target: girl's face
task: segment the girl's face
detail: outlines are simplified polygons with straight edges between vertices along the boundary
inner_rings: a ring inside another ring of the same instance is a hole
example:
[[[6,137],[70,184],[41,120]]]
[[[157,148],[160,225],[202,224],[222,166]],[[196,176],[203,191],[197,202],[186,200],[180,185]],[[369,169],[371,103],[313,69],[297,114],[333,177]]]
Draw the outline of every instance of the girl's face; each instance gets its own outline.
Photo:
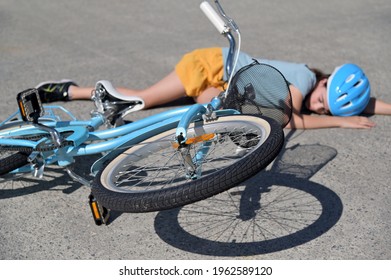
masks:
[[[329,108],[327,102],[327,79],[324,79],[320,81],[307,99],[305,105],[307,109],[311,111],[321,115],[330,114]]]

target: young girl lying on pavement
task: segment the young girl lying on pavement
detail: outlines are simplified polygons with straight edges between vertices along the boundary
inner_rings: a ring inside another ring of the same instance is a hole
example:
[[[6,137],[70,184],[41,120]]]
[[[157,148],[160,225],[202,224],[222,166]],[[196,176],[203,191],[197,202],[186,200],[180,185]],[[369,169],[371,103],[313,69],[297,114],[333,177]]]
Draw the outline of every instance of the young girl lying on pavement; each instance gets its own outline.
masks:
[[[379,100],[370,96],[370,84],[362,69],[355,64],[345,64],[336,68],[331,75],[327,75],[316,69],[311,69],[304,64],[262,59],[255,59],[261,63],[269,64],[279,70],[288,82],[292,96],[293,112],[292,118],[287,128],[305,129],[338,127],[345,128],[370,128],[376,125],[371,120],[359,114],[374,114],[391,115],[391,104]],[[144,109],[159,106],[186,96],[192,97],[196,103],[206,103],[223,91],[227,83],[227,75],[224,64],[228,53],[228,48],[208,48],[204,49],[197,49],[183,56],[173,71],[161,80],[146,89],[138,90],[126,88],[116,88],[123,96],[137,96],[144,100]],[[90,99],[94,87],[79,87],[75,82],[68,80],[63,80],[56,82],[43,82],[36,87],[43,102],[66,101],[86,99]],[[254,58],[241,51],[237,65],[236,70],[253,62]],[[302,113],[303,106],[315,115]]]

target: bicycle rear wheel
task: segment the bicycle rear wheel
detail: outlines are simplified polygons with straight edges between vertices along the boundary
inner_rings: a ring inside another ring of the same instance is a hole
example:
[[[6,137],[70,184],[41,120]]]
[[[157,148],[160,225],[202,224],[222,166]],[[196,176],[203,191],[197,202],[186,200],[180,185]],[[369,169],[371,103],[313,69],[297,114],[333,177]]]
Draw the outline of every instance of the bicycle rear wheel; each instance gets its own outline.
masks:
[[[33,150],[30,148],[24,147],[20,147],[12,146],[14,147],[0,145],[0,177],[16,169],[28,164],[28,157]],[[10,131],[15,130],[22,128],[25,124],[24,122],[14,121],[1,127],[1,132],[5,131],[10,130]]]
[[[141,212],[158,211],[177,207],[205,199],[233,187],[249,178],[267,166],[277,156],[283,145],[284,135],[281,126],[273,119],[242,115],[235,115],[222,117],[213,122],[192,124],[188,131],[188,143],[186,149],[197,168],[202,169],[202,176],[189,176],[189,167],[183,159],[183,155],[175,143],[175,129],[169,130],[148,139],[141,143],[126,150],[111,160],[100,170],[95,178],[92,190],[94,195],[101,204],[110,209],[125,212]],[[194,160],[202,154],[201,160]]]
[[[29,153],[27,152],[8,151],[2,150],[1,145],[0,147],[0,176],[2,176],[10,172],[27,164],[28,164],[28,159]]]
[[[9,174],[9,176],[4,176],[7,174],[16,169],[24,166],[29,164],[28,158],[33,151],[30,147],[14,145],[10,144],[11,145],[0,145],[0,175],[3,179],[10,180],[14,178],[15,174]],[[51,135],[44,131],[40,132],[35,131],[34,127],[32,124],[21,121],[15,121],[6,124],[2,126],[0,130],[1,138],[6,139],[24,140],[39,141],[43,139],[43,138],[47,138],[48,140],[40,145],[41,149],[50,149],[50,147],[54,147],[51,143],[50,136]],[[30,127],[34,131],[29,131]],[[64,132],[62,135],[66,135]]]

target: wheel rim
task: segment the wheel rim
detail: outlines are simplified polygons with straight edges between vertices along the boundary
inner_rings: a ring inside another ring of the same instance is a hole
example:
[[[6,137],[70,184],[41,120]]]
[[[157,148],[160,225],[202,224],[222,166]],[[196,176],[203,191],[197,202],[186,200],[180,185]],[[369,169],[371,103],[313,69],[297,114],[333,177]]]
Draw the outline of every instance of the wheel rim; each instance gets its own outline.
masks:
[[[184,184],[193,179],[189,174],[189,167],[183,164],[183,159],[174,142],[175,130],[171,130],[156,136],[143,143],[129,149],[107,165],[100,176],[102,185],[111,191],[125,193],[134,193],[151,192],[174,187]],[[204,146],[209,146],[208,155],[201,161],[202,176],[206,176],[231,165],[238,160],[246,156],[249,150],[256,148],[264,142],[270,134],[270,126],[264,119],[256,118],[256,122],[249,121],[246,116],[236,116],[232,120],[228,119],[223,122],[212,123],[201,127],[190,127],[188,133],[188,139],[196,140],[191,142],[189,151],[192,159]],[[204,134],[208,136],[203,138]]]

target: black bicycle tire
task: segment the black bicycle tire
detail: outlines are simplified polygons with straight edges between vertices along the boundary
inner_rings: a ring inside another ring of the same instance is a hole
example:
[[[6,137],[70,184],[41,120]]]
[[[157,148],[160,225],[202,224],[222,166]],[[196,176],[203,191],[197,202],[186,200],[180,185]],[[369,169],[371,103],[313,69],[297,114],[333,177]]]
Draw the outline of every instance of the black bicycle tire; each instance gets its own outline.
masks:
[[[119,155],[108,161],[95,177],[92,186],[92,191],[97,200],[104,206],[109,209],[122,212],[137,213],[158,211],[170,209],[199,201],[215,195],[231,188],[246,180],[265,168],[273,161],[283,147],[284,141],[284,134],[280,125],[273,119],[262,117],[270,126],[270,133],[264,143],[255,149],[247,156],[227,167],[201,178],[170,189],[155,190],[148,193],[122,193],[113,191],[106,188],[101,182],[101,177],[103,172],[110,162],[116,159]],[[258,118],[260,117],[244,116],[248,118]]]
[[[29,153],[19,151],[12,154],[4,158],[0,159],[0,176],[4,175],[10,172],[27,164],[28,164],[28,159]]]
[[[10,155],[0,159],[0,176],[6,175],[6,174],[29,163],[28,158],[31,153],[34,149],[27,147],[23,147],[13,146],[10,151]],[[32,125],[23,121],[13,121],[2,126],[1,131],[11,130],[10,131],[19,129],[25,126],[30,126]],[[25,135],[18,139],[22,139],[37,135],[38,134],[32,134],[30,135]],[[9,150],[11,146],[7,146],[4,150]],[[0,150],[3,148],[0,146]]]
[[[0,176],[2,176],[14,170],[27,164],[28,163],[27,158],[28,160],[28,153],[15,150],[13,153],[3,158],[0,158]],[[20,127],[24,122],[20,121],[15,121],[10,123],[6,124],[1,127],[1,130],[12,129],[16,127]],[[0,145],[0,152],[2,148]]]

